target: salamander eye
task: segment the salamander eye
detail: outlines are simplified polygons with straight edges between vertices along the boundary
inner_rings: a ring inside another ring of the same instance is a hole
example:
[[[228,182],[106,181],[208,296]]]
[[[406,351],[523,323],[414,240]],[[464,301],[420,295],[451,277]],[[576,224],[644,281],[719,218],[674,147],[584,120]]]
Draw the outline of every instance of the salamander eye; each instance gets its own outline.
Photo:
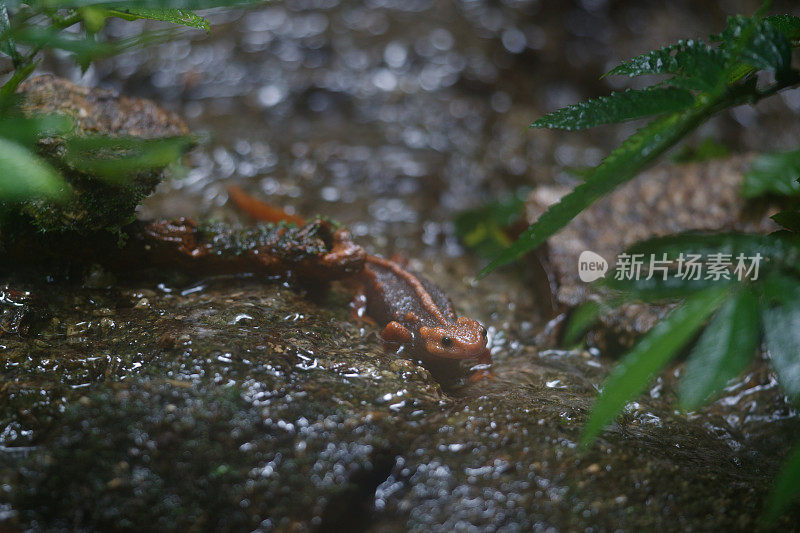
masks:
[[[481,334],[484,339],[488,338],[488,332],[486,328],[482,326],[481,330]]]
[[[453,344],[453,339],[449,337],[445,336],[441,338],[441,343],[443,347],[448,348],[452,346]]]

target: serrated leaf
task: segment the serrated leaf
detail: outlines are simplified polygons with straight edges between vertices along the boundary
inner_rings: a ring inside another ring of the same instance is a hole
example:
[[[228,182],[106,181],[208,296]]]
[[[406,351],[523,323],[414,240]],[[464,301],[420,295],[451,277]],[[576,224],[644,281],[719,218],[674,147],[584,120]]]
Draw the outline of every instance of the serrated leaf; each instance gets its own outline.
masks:
[[[649,270],[649,253],[642,267],[642,276],[638,279],[618,279],[614,276],[610,276],[602,282],[602,285],[614,290],[622,292],[627,298],[651,302],[685,297],[698,292],[712,287],[732,285],[738,282],[734,279],[707,279],[703,276],[699,279],[684,279],[677,276],[677,272],[673,269],[665,279],[659,272],[649,280],[644,274]],[[658,254],[654,258],[660,259],[662,255]]]
[[[210,25],[207,19],[187,10],[170,8],[146,7],[118,7],[113,9],[108,9],[108,16],[112,16],[122,18],[126,20],[148,19],[178,24],[210,32]]]
[[[191,11],[234,6],[241,7],[268,3],[271,0],[47,0],[43,2],[39,2],[38,6],[44,6],[50,9],[77,9],[81,7],[96,5],[101,5],[106,8],[125,9],[133,7],[178,9]]]
[[[24,147],[5,138],[0,138],[0,199],[7,201],[21,200],[41,196],[56,197],[64,194],[68,186],[60,175],[46,162]]]
[[[581,441],[584,446],[592,443],[605,426],[615,418],[625,405],[643,391],[651,380],[678,352],[684,345],[688,343],[709,317],[724,301],[728,295],[728,289],[715,287],[692,296],[676,309],[664,320],[659,323],[634,346],[613,369],[596,401],[589,419],[585,425]]]
[[[800,284],[796,279],[782,278],[778,283],[777,287],[768,288],[772,297],[777,299],[778,303],[770,307],[765,307],[762,314],[767,346],[772,366],[784,391],[795,400],[800,399],[800,297]]]
[[[761,332],[758,301],[750,290],[743,290],[736,293],[724,303],[711,320],[693,349],[688,360],[680,388],[680,405],[687,410],[692,410],[722,389],[727,383],[741,373],[752,359],[757,347]]]
[[[797,446],[783,464],[773,489],[767,501],[764,518],[768,525],[776,520],[800,494],[800,446]]]
[[[800,237],[786,233],[761,234],[688,232],[650,239],[634,244],[625,251],[629,254],[653,254],[660,258],[665,253],[669,260],[675,260],[682,254],[694,254],[707,257],[713,254],[730,254],[734,259],[740,254],[746,257],[755,257],[757,253],[762,255],[762,268],[780,267],[800,271]]]
[[[666,82],[676,87],[695,90],[710,90],[715,88],[722,82],[725,64],[725,54],[723,50],[712,47],[700,40],[682,40],[677,43],[638,56],[616,67],[604,75],[626,75],[630,77],[651,74],[671,74],[676,76]]]
[[[800,17],[786,14],[782,15],[777,15],[766,17],[765,19],[787,37],[787,39],[794,41],[796,40],[800,40]]]
[[[756,68],[774,72],[779,79],[787,75],[791,70],[791,61],[792,47],[787,37],[778,29],[767,20],[758,21],[754,34],[742,50],[741,58],[743,62]]]
[[[600,125],[621,122],[671,112],[681,111],[694,104],[694,97],[689,91],[672,87],[652,88],[641,90],[627,90],[623,92],[613,92],[609,95],[593,99],[560,109],[537,120],[530,125],[531,128],[543,128],[573,130],[586,129]]]
[[[674,145],[701,122],[706,110],[702,108],[693,108],[684,112],[665,116],[652,122],[627,139],[602,162],[585,181],[551,207],[510,246],[501,253],[485,268],[478,274],[478,278],[483,277],[496,268],[512,261],[529,251],[541,245],[548,238],[564,226],[591,203],[617,186],[629,180],[656,158]]]
[[[798,180],[800,176],[800,150],[791,151],[789,152],[764,154],[756,158],[751,165],[749,170],[745,174],[741,194],[747,198],[751,198],[767,194],[775,194],[785,196],[793,196],[800,193],[800,184]]]

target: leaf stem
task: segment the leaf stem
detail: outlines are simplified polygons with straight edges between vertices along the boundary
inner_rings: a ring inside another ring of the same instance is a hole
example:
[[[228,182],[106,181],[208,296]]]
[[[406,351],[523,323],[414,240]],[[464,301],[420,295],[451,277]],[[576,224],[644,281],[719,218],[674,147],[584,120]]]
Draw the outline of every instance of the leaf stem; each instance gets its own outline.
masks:
[[[8,53],[12,60],[14,67],[18,68],[20,63],[21,57],[14,41],[10,36],[0,42],[0,50],[6,53]],[[0,0],[0,35],[10,29],[10,20],[6,4],[6,3]]]

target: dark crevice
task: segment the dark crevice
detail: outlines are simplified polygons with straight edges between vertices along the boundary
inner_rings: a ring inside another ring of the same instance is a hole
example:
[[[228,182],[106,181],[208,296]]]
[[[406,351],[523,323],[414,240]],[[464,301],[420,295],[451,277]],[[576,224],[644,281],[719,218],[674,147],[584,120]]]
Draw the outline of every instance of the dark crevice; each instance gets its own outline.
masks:
[[[326,505],[318,531],[340,531],[355,532],[366,531],[372,522],[374,507],[374,499],[376,490],[380,484],[387,480],[391,474],[395,463],[395,450],[383,449],[376,452],[372,458],[372,469],[359,469],[350,476],[348,490],[343,490],[331,498]]]

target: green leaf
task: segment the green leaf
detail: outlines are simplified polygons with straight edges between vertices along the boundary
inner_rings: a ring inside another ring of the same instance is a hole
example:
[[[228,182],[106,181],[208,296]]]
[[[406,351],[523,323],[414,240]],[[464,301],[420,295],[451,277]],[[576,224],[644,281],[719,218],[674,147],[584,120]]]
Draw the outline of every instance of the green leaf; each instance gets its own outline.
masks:
[[[563,342],[568,345],[576,343],[581,336],[597,321],[602,314],[607,313],[625,303],[625,299],[612,297],[599,302],[592,300],[586,302],[573,311],[569,319],[563,338]]]
[[[478,274],[478,278],[483,277],[493,270],[516,259],[525,253],[541,245],[548,238],[564,226],[591,203],[617,186],[629,180],[656,158],[674,145],[701,122],[706,114],[704,106],[680,113],[665,116],[652,122],[630,137],[604,160],[585,181],[551,207],[510,246],[504,250],[485,268]]]
[[[90,38],[79,38],[65,36],[57,31],[41,27],[25,27],[13,33],[18,41],[25,44],[60,49],[74,54],[77,62],[84,65],[96,59],[108,57],[119,54],[125,51],[163,42],[175,37],[175,32],[170,30],[162,31],[145,32],[133,37],[111,42],[100,42]]]
[[[36,142],[43,137],[63,135],[72,131],[74,124],[70,118],[63,116],[50,115],[40,117],[30,118],[16,117],[0,118],[0,136],[29,148],[33,148]]]
[[[783,227],[792,232],[796,233],[800,233],[800,207],[796,207],[790,210],[788,210],[779,212],[771,216],[770,218]]]
[[[83,24],[87,31],[91,34],[97,33],[105,24],[107,15],[104,9],[94,6],[87,6],[79,10],[82,17]]]
[[[696,254],[706,258],[712,254],[730,254],[734,260],[740,254],[746,257],[754,257],[760,253],[762,258],[761,268],[773,268],[773,265],[800,271],[800,237],[787,233],[760,234],[688,232],[650,239],[635,244],[625,251],[630,254],[654,254],[660,259],[665,252],[669,260],[676,260],[682,254]]]
[[[84,172],[116,182],[123,182],[129,173],[163,168],[179,159],[194,142],[193,138],[188,136],[151,139],[128,137],[89,136],[70,139],[65,143],[66,150],[64,158],[72,167]]]
[[[714,316],[691,352],[680,387],[680,405],[687,410],[692,410],[720,390],[743,370],[753,358],[760,338],[760,330],[758,301],[750,290],[742,290],[730,297]]]
[[[630,77],[651,74],[671,74],[675,77],[666,82],[674,86],[688,89],[706,91],[717,88],[724,79],[725,54],[723,50],[712,47],[700,40],[682,40],[677,43],[640,55],[616,67],[604,75],[626,75]]]
[[[793,41],[800,40],[800,17],[785,14],[783,15],[777,15],[766,17],[765,20],[767,21],[785,35],[789,40]]]
[[[764,518],[769,525],[779,518],[792,502],[795,501],[800,493],[800,446],[797,446],[783,465],[767,502]]]
[[[0,104],[6,105],[4,103],[13,98],[16,90],[20,83],[27,79],[39,64],[38,60],[14,71],[12,75],[0,89]]]
[[[507,229],[521,219],[529,189],[524,187],[507,198],[490,202],[476,209],[461,212],[455,217],[454,222],[456,234],[461,242],[479,255],[492,258],[512,243],[512,239],[508,236]]]
[[[564,336],[564,343],[569,345],[573,344],[596,322],[603,311],[603,307],[599,302],[593,301],[587,301],[576,309],[570,317]]]
[[[614,368],[604,384],[602,391],[596,401],[591,414],[585,426],[581,441],[584,447],[592,443],[605,426],[615,418],[625,405],[643,391],[651,380],[678,352],[684,345],[690,341],[706,320],[724,301],[729,294],[727,289],[715,287],[689,297],[682,306],[676,309],[664,320],[658,324],[633,347]]]
[[[108,16],[118,17],[130,21],[138,19],[145,19],[161,21],[178,24],[210,32],[209,20],[190,11],[181,9],[150,7],[119,7],[117,8],[108,10]]]
[[[800,184],[798,180],[800,176],[800,150],[790,151],[790,152],[762,154],[754,160],[749,170],[745,173],[742,191],[742,195],[748,199],[766,194],[773,194],[785,196],[793,196],[800,193]]]
[[[165,8],[191,11],[234,6],[241,7],[266,3],[270,0],[109,0],[34,0],[25,3],[39,9],[45,8],[52,9],[76,9],[81,7],[97,5],[107,8],[112,8],[122,10],[134,7],[139,8],[161,9]]]
[[[57,172],[43,160],[22,146],[4,138],[0,138],[0,199],[7,201],[22,200],[40,196],[58,197],[64,194],[68,186]]]
[[[777,291],[773,288],[772,296],[780,299],[778,304],[772,307],[766,307],[762,313],[766,340],[772,366],[784,391],[795,400],[800,399],[800,297],[800,286],[796,279],[785,279]]]
[[[641,90],[627,90],[623,92],[613,92],[609,95],[586,101],[560,109],[541,118],[531,124],[531,128],[543,128],[573,130],[579,130],[593,127],[603,124],[616,123],[663,113],[681,111],[694,104],[694,97],[689,91],[672,87],[652,88]]]
[[[704,272],[700,279],[686,279],[678,277],[676,269],[671,269],[665,279],[659,272],[650,279],[644,274],[648,272],[650,255],[647,255],[642,267],[642,276],[638,279],[618,279],[614,276],[610,276],[603,280],[602,285],[621,292],[629,299],[653,302],[654,301],[682,298],[712,287],[727,286],[737,283],[736,279],[704,279]],[[658,261],[663,257],[659,254],[654,256]]]
[[[756,28],[752,36],[745,45],[741,53],[741,58],[743,62],[756,68],[774,72],[779,79],[786,76],[791,70],[791,60],[792,48],[790,42],[784,34],[767,20],[754,21]]]
[[[9,56],[12,60],[15,66],[17,66],[21,58],[19,52],[17,51],[14,39],[10,37],[0,37],[0,53],[3,53]],[[0,35],[5,34],[10,28],[10,21],[6,4],[4,1],[0,3]]]

